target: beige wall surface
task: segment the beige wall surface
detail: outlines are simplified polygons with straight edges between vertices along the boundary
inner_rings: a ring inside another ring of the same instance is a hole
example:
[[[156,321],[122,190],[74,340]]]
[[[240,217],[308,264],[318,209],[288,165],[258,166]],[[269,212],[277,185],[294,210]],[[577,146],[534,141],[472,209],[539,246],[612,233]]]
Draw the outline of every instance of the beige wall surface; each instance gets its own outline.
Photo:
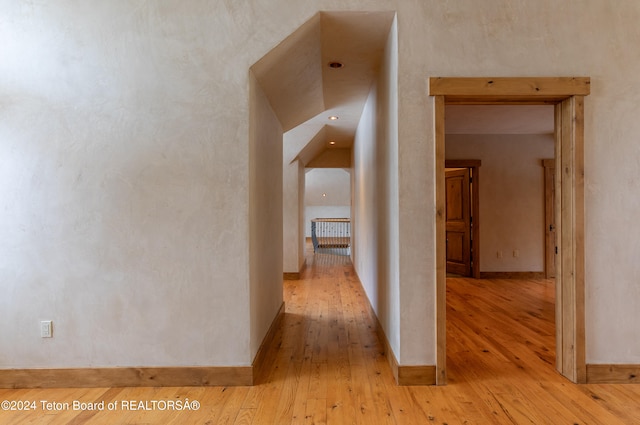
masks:
[[[636,176],[640,161],[640,121],[635,110],[640,101],[640,57],[635,53],[640,35],[640,3],[634,0],[538,1],[337,0],[212,2],[197,0],[166,2],[127,1],[83,2],[64,0],[55,2],[3,1],[0,6],[2,60],[0,64],[0,279],[3,293],[0,299],[0,367],[59,367],[153,365],[243,365],[251,363],[262,330],[252,329],[252,309],[270,313],[272,300],[257,305],[250,303],[250,208],[251,202],[249,136],[249,67],[320,10],[397,10],[398,50],[397,79],[397,182],[389,180],[386,236],[391,237],[387,260],[390,296],[398,297],[381,316],[402,364],[435,364],[435,256],[433,100],[428,96],[427,83],[429,76],[591,76],[592,90],[585,104],[586,301],[587,363],[640,363],[640,313],[636,306],[639,276],[640,230],[632,212],[640,210],[640,184]],[[40,339],[38,321],[54,320],[54,339]]]
[[[634,142],[640,133],[640,121],[634,118],[635,106],[640,101],[639,56],[629,54],[640,35],[640,28],[633,23],[640,17],[640,3],[628,0],[613,4],[602,0],[583,2],[528,1],[516,3],[500,0],[493,0],[481,4],[464,1],[442,2],[401,2],[398,13],[400,73],[399,94],[400,138],[400,224],[401,270],[412,274],[410,286],[420,289],[421,283],[432,289],[433,229],[414,230],[412,224],[421,214],[428,223],[433,223],[433,141],[432,100],[424,95],[427,91],[425,76],[591,76],[592,91],[585,103],[586,317],[586,363],[640,363],[640,314],[633,305],[640,273],[633,259],[640,254],[640,229],[624,211],[637,211],[640,197],[627,195],[639,192],[640,184],[634,176],[638,164],[640,145]],[[420,279],[420,264],[428,264],[428,274]],[[423,194],[424,202],[415,194]]]
[[[283,271],[286,273],[295,273],[299,271],[302,264],[300,258],[303,254],[302,249],[300,228],[299,224],[304,218],[300,218],[300,210],[299,206],[303,203],[304,196],[300,196],[304,190],[304,170],[302,164],[298,161],[290,162],[285,160],[283,163]],[[298,180],[302,175],[302,181]]]
[[[447,159],[478,159],[482,161],[480,169],[479,217],[480,221],[480,272],[544,272],[544,170],[541,160],[554,157],[554,135],[484,135],[446,135],[445,155]]]
[[[317,168],[315,169],[307,169],[305,177],[305,191],[304,206],[305,204],[304,236],[311,237],[311,220],[315,218],[351,218],[351,188],[350,186],[351,178],[349,169],[333,168]]]
[[[298,273],[304,264],[304,242],[303,237],[305,230],[305,212],[304,208],[305,190],[305,168],[303,163],[296,158],[299,149],[289,143],[285,132],[283,147],[283,221],[283,273]]]
[[[350,192],[350,173],[349,169],[333,168],[318,168],[314,169],[307,169],[305,179],[305,195],[304,204],[307,206],[349,206],[351,201]]]
[[[372,306],[383,328],[396,357],[400,358],[402,348],[401,331],[400,291],[398,265],[398,231],[397,227],[398,207],[397,181],[398,177],[397,146],[398,142],[397,117],[397,26],[394,20],[389,34],[379,75],[370,92],[355,136],[353,159],[353,204],[354,266]]]
[[[353,150],[353,170],[352,174],[353,208],[352,234],[353,238],[353,264],[372,306],[377,310],[381,285],[377,265],[379,265],[377,247],[379,243],[378,237],[377,220],[376,178],[375,147],[377,137],[375,125],[376,85],[374,86],[367,100],[356,134]],[[376,311],[376,315],[380,316],[380,312]]]
[[[265,94],[256,79],[251,73],[250,132],[249,143],[250,149],[249,162],[250,188],[249,192],[250,242],[250,312],[251,316],[250,337],[250,352],[253,356],[258,350],[266,333],[283,302],[282,282],[283,268],[283,129]]]
[[[158,3],[120,1],[80,3],[72,1],[48,3],[0,2],[0,156],[2,177],[0,235],[0,320],[7,325],[0,328],[0,367],[185,366],[251,364],[249,312],[248,69],[255,57],[238,47],[248,31],[243,23],[234,23],[233,16],[246,16],[242,10],[234,11],[200,2]],[[40,339],[39,320],[53,320],[53,339]]]

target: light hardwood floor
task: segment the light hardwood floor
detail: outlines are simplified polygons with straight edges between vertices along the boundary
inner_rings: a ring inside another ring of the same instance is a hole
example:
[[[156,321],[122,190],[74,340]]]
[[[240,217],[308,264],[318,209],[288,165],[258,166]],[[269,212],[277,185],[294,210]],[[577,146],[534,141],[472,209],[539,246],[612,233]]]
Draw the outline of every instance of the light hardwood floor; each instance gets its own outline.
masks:
[[[268,352],[267,364],[271,365],[254,387],[125,388],[0,390],[0,401],[35,401],[37,410],[17,412],[0,410],[0,424],[278,424],[604,424],[640,424],[640,387],[635,385],[573,385],[556,373],[554,367],[553,280],[479,280],[451,278],[447,280],[448,318],[447,322],[449,385],[442,387],[397,387],[376,335],[375,320],[370,316],[366,297],[347,257],[310,254],[302,280],[284,282],[286,313],[273,348]],[[115,403],[115,411],[73,411],[74,401]],[[195,411],[160,410],[166,401],[198,401],[200,408]],[[69,404],[69,409],[44,411],[41,400]],[[138,407],[152,407],[157,402],[155,410],[133,410],[125,408],[127,402],[143,402]]]

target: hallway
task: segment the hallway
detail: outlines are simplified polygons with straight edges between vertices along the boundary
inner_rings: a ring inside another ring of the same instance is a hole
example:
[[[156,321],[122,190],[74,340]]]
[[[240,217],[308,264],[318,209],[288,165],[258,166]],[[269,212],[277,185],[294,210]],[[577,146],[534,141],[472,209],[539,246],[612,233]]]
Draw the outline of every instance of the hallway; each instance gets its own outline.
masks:
[[[366,298],[348,257],[313,253],[307,251],[307,267],[301,280],[284,282],[286,314],[265,362],[271,366],[253,387],[109,388],[86,389],[0,390],[0,400],[37,400],[37,411],[0,411],[0,423],[77,424],[278,424],[471,424],[627,424],[640,422],[640,387],[633,385],[573,385],[554,371],[553,302],[553,281],[535,281],[448,279],[448,323],[449,385],[441,387],[396,387],[375,328],[375,321],[370,315]],[[149,410],[85,411],[42,411],[40,400],[63,402],[90,402],[134,400],[183,400],[199,401],[200,409],[191,411]]]
[[[555,372],[554,285],[553,280],[502,280],[448,279],[447,305],[448,361],[449,384],[444,387],[396,387],[375,328],[375,319],[369,315],[368,301],[347,257],[325,255],[307,256],[308,267],[302,280],[285,282],[286,315],[280,352],[274,356],[275,367],[265,382],[268,386],[285,379],[285,388],[279,397],[275,423],[440,424],[468,423],[541,424],[567,423],[594,424],[624,424],[640,422],[640,387],[627,385],[574,385]]]

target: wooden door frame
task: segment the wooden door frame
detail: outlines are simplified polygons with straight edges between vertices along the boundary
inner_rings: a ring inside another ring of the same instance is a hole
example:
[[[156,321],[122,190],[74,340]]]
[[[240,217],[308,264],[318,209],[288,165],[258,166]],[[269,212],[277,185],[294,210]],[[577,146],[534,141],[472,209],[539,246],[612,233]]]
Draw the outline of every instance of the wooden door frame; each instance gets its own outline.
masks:
[[[453,159],[449,160],[445,160],[445,168],[469,168],[471,171],[473,182],[471,186],[472,190],[471,195],[471,213],[473,222],[472,231],[472,241],[471,248],[473,255],[472,277],[477,279],[480,278],[480,225],[479,202],[479,195],[480,173],[479,168],[481,165],[481,160],[458,160]],[[446,269],[446,260],[445,262],[445,271]]]
[[[556,265],[556,369],[574,383],[586,383],[584,284],[584,96],[590,95],[590,77],[484,78],[433,77],[429,79],[430,95],[434,98],[436,212],[435,222],[436,232],[436,384],[446,385],[446,271],[444,198],[445,138],[445,106],[449,104],[508,105],[555,104],[555,135],[556,197],[555,208],[558,249]]]

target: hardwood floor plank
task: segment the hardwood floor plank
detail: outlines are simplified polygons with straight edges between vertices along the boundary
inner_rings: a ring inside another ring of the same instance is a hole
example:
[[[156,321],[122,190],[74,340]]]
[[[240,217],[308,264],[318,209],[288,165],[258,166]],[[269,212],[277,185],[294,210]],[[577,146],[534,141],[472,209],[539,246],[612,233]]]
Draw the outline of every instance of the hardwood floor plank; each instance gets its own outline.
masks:
[[[292,423],[294,415],[294,403],[300,380],[300,372],[301,370],[300,363],[294,362],[290,362],[284,382],[280,386],[279,398],[276,410],[276,416],[274,421],[274,425],[285,423]]]
[[[316,399],[312,398],[307,400],[305,405],[306,407],[303,425],[327,425],[327,403],[326,399]]]
[[[291,404],[292,414],[291,424],[297,424],[304,423],[307,412],[307,401],[311,398],[319,396],[310,391],[312,376],[312,370],[313,364],[308,361],[299,364],[298,383],[294,396],[294,399]]]
[[[310,251],[301,280],[284,281],[285,315],[265,356],[265,366],[254,387],[104,388],[73,388],[17,390],[0,389],[0,401],[36,401],[38,409],[31,411],[0,410],[0,424],[228,424],[232,425],[299,424],[311,425],[356,424],[378,425],[469,424],[603,424],[610,425],[640,423],[640,385],[573,385],[555,371],[554,282],[549,280],[469,279],[451,278],[447,280],[447,358],[449,382],[446,386],[397,386],[384,353],[384,346],[377,336],[376,319],[370,315],[368,301],[347,257],[323,254],[314,256]],[[125,409],[122,404],[130,401],[183,400],[199,401],[200,408],[192,411]],[[42,409],[40,400],[64,404],[75,400],[86,403],[116,402],[116,410],[84,411]]]
[[[233,425],[250,425],[254,423],[254,419],[256,415],[256,409],[248,408],[241,408],[238,413],[237,417],[233,423]]]

